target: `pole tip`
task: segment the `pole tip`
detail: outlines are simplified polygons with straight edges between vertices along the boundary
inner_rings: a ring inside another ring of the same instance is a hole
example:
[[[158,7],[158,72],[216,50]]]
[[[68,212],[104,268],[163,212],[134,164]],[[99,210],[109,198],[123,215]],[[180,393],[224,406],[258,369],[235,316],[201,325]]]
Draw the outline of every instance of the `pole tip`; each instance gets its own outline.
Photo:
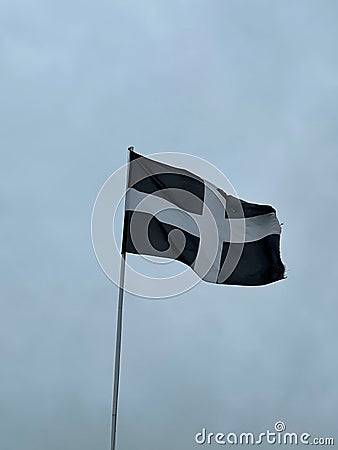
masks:
[[[129,146],[128,149],[131,153],[132,152],[134,151],[134,146]]]

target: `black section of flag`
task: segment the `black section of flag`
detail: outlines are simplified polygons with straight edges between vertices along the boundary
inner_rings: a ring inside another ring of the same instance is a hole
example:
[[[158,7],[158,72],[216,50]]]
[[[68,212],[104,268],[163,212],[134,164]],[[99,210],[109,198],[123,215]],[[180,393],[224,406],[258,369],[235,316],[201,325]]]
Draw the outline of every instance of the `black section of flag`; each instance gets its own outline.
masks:
[[[247,202],[243,200],[237,198],[231,195],[226,194],[223,190],[218,188],[217,191],[225,198],[227,203],[227,207],[224,211],[225,215],[225,218],[240,218],[244,216],[246,218],[272,213],[275,213],[275,209],[269,205],[263,205],[252,203]]]
[[[203,180],[196,175],[186,170],[170,166],[139,155],[134,152],[130,152],[131,160],[128,188],[133,188],[141,192],[148,194],[156,194],[185,210],[194,213],[201,214],[203,206],[205,188]],[[184,195],[185,192],[192,195]]]
[[[175,248],[175,239],[170,239],[169,234],[178,228],[160,221],[155,217],[145,213],[138,212],[126,211],[125,216],[125,229],[123,246],[123,250],[130,253],[139,254],[144,254],[152,256],[163,256],[163,252],[167,252],[166,257],[174,259],[191,266],[195,260],[197,255],[199,243],[199,238],[183,230],[179,230],[185,236],[185,243],[183,251]]]
[[[279,249],[280,241],[280,235],[274,234],[265,237],[257,241],[245,243],[238,263],[235,269],[229,277],[221,284],[234,285],[241,285],[250,286],[265,285],[283,279],[285,270],[283,263],[281,262]],[[220,267],[223,267],[224,262],[229,249],[230,244],[223,241],[222,249],[221,262]],[[232,243],[231,246],[238,246],[241,244],[236,244]]]

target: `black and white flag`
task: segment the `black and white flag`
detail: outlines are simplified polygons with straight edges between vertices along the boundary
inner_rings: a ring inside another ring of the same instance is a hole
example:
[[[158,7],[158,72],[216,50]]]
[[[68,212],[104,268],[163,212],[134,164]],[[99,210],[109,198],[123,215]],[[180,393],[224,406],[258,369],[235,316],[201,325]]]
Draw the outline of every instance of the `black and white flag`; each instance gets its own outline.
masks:
[[[280,239],[281,229],[274,207],[250,203],[227,194],[211,183],[186,170],[161,163],[131,152],[130,157],[129,178],[126,202],[123,243],[122,251],[175,259],[189,266],[205,281],[221,284],[255,286],[268,284],[284,278],[285,269],[280,257]]]

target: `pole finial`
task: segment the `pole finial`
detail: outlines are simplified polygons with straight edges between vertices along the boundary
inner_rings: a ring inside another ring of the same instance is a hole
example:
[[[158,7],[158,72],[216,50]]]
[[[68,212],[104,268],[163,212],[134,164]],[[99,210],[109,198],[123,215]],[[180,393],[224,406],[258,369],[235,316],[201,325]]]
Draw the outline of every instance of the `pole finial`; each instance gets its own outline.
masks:
[[[128,149],[131,153],[132,152],[134,151],[134,146],[129,146]]]

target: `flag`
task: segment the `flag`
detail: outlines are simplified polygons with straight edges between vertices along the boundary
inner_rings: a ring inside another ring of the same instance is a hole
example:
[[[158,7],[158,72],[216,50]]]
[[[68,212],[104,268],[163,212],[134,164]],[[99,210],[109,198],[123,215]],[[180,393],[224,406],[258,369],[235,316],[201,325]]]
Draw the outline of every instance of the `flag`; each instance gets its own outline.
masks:
[[[208,181],[184,169],[167,165],[130,151],[129,177],[126,198],[122,251],[135,254],[140,254],[175,259],[189,266],[203,280],[213,283],[231,285],[254,286],[265,285],[283,279],[285,275],[285,269],[280,256],[280,241],[281,227],[276,215],[276,211],[272,206],[250,203],[228,194]]]

